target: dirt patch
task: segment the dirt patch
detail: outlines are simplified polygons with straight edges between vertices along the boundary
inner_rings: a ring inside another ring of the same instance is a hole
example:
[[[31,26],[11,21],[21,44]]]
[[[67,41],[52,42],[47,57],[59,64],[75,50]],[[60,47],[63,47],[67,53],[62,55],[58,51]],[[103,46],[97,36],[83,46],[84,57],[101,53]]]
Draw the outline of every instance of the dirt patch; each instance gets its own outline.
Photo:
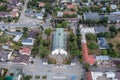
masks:
[[[115,37],[111,39],[107,39],[108,44],[109,43],[112,43],[113,45],[113,49],[118,52],[120,53],[120,49],[119,51],[117,47],[116,47],[120,42],[120,33],[118,33]]]

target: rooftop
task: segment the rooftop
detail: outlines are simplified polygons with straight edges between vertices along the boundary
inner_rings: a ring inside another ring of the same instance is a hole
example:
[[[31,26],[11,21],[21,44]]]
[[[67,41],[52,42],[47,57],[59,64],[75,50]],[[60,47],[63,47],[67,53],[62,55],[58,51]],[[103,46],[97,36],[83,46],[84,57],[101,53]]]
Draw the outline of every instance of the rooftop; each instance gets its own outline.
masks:
[[[67,35],[65,31],[64,33],[64,28],[56,28],[56,30],[53,34],[53,43],[52,50],[54,50],[60,48],[66,50],[67,48],[66,47],[66,43]]]

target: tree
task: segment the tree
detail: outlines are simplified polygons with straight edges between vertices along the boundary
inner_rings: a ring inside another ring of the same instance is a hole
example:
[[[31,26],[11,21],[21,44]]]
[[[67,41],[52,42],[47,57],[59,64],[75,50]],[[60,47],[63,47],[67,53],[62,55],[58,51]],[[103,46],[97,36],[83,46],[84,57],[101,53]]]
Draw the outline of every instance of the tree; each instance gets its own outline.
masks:
[[[117,31],[115,27],[116,26],[111,26],[109,29],[110,32],[116,32]]]
[[[87,39],[90,40],[94,40],[95,39],[95,35],[91,33],[88,33],[86,36]]]
[[[48,29],[45,29],[44,33],[48,36],[51,34],[52,30],[51,28],[46,28]]]
[[[109,32],[105,32],[104,35],[104,37],[109,38],[110,38],[111,34]]]
[[[113,44],[112,43],[108,43],[109,47],[112,48],[113,48]]]
[[[102,52],[103,55],[108,55],[108,54],[107,50],[103,49]]]
[[[88,44],[89,49],[92,50],[97,49],[98,48],[97,44],[92,42],[93,43]]]
[[[117,47],[120,51],[120,42],[118,45],[117,43]]]

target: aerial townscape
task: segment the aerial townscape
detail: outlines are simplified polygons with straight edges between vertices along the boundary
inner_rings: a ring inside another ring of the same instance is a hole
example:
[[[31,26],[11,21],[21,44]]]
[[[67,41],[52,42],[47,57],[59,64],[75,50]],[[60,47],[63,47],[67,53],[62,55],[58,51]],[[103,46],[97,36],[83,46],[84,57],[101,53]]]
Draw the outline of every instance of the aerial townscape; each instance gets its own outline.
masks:
[[[120,80],[120,0],[0,0],[0,80]]]

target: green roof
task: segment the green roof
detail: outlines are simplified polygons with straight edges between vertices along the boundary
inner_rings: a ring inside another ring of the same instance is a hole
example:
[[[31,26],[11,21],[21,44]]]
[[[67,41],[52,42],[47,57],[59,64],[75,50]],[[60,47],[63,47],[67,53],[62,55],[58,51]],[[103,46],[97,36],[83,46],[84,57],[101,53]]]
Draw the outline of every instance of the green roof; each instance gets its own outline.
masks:
[[[6,75],[5,80],[13,80],[13,77],[11,76],[7,76]]]
[[[56,30],[53,35],[53,43],[52,50],[60,48],[66,50],[66,45],[67,35],[65,31],[64,33],[64,28],[56,28]]]

